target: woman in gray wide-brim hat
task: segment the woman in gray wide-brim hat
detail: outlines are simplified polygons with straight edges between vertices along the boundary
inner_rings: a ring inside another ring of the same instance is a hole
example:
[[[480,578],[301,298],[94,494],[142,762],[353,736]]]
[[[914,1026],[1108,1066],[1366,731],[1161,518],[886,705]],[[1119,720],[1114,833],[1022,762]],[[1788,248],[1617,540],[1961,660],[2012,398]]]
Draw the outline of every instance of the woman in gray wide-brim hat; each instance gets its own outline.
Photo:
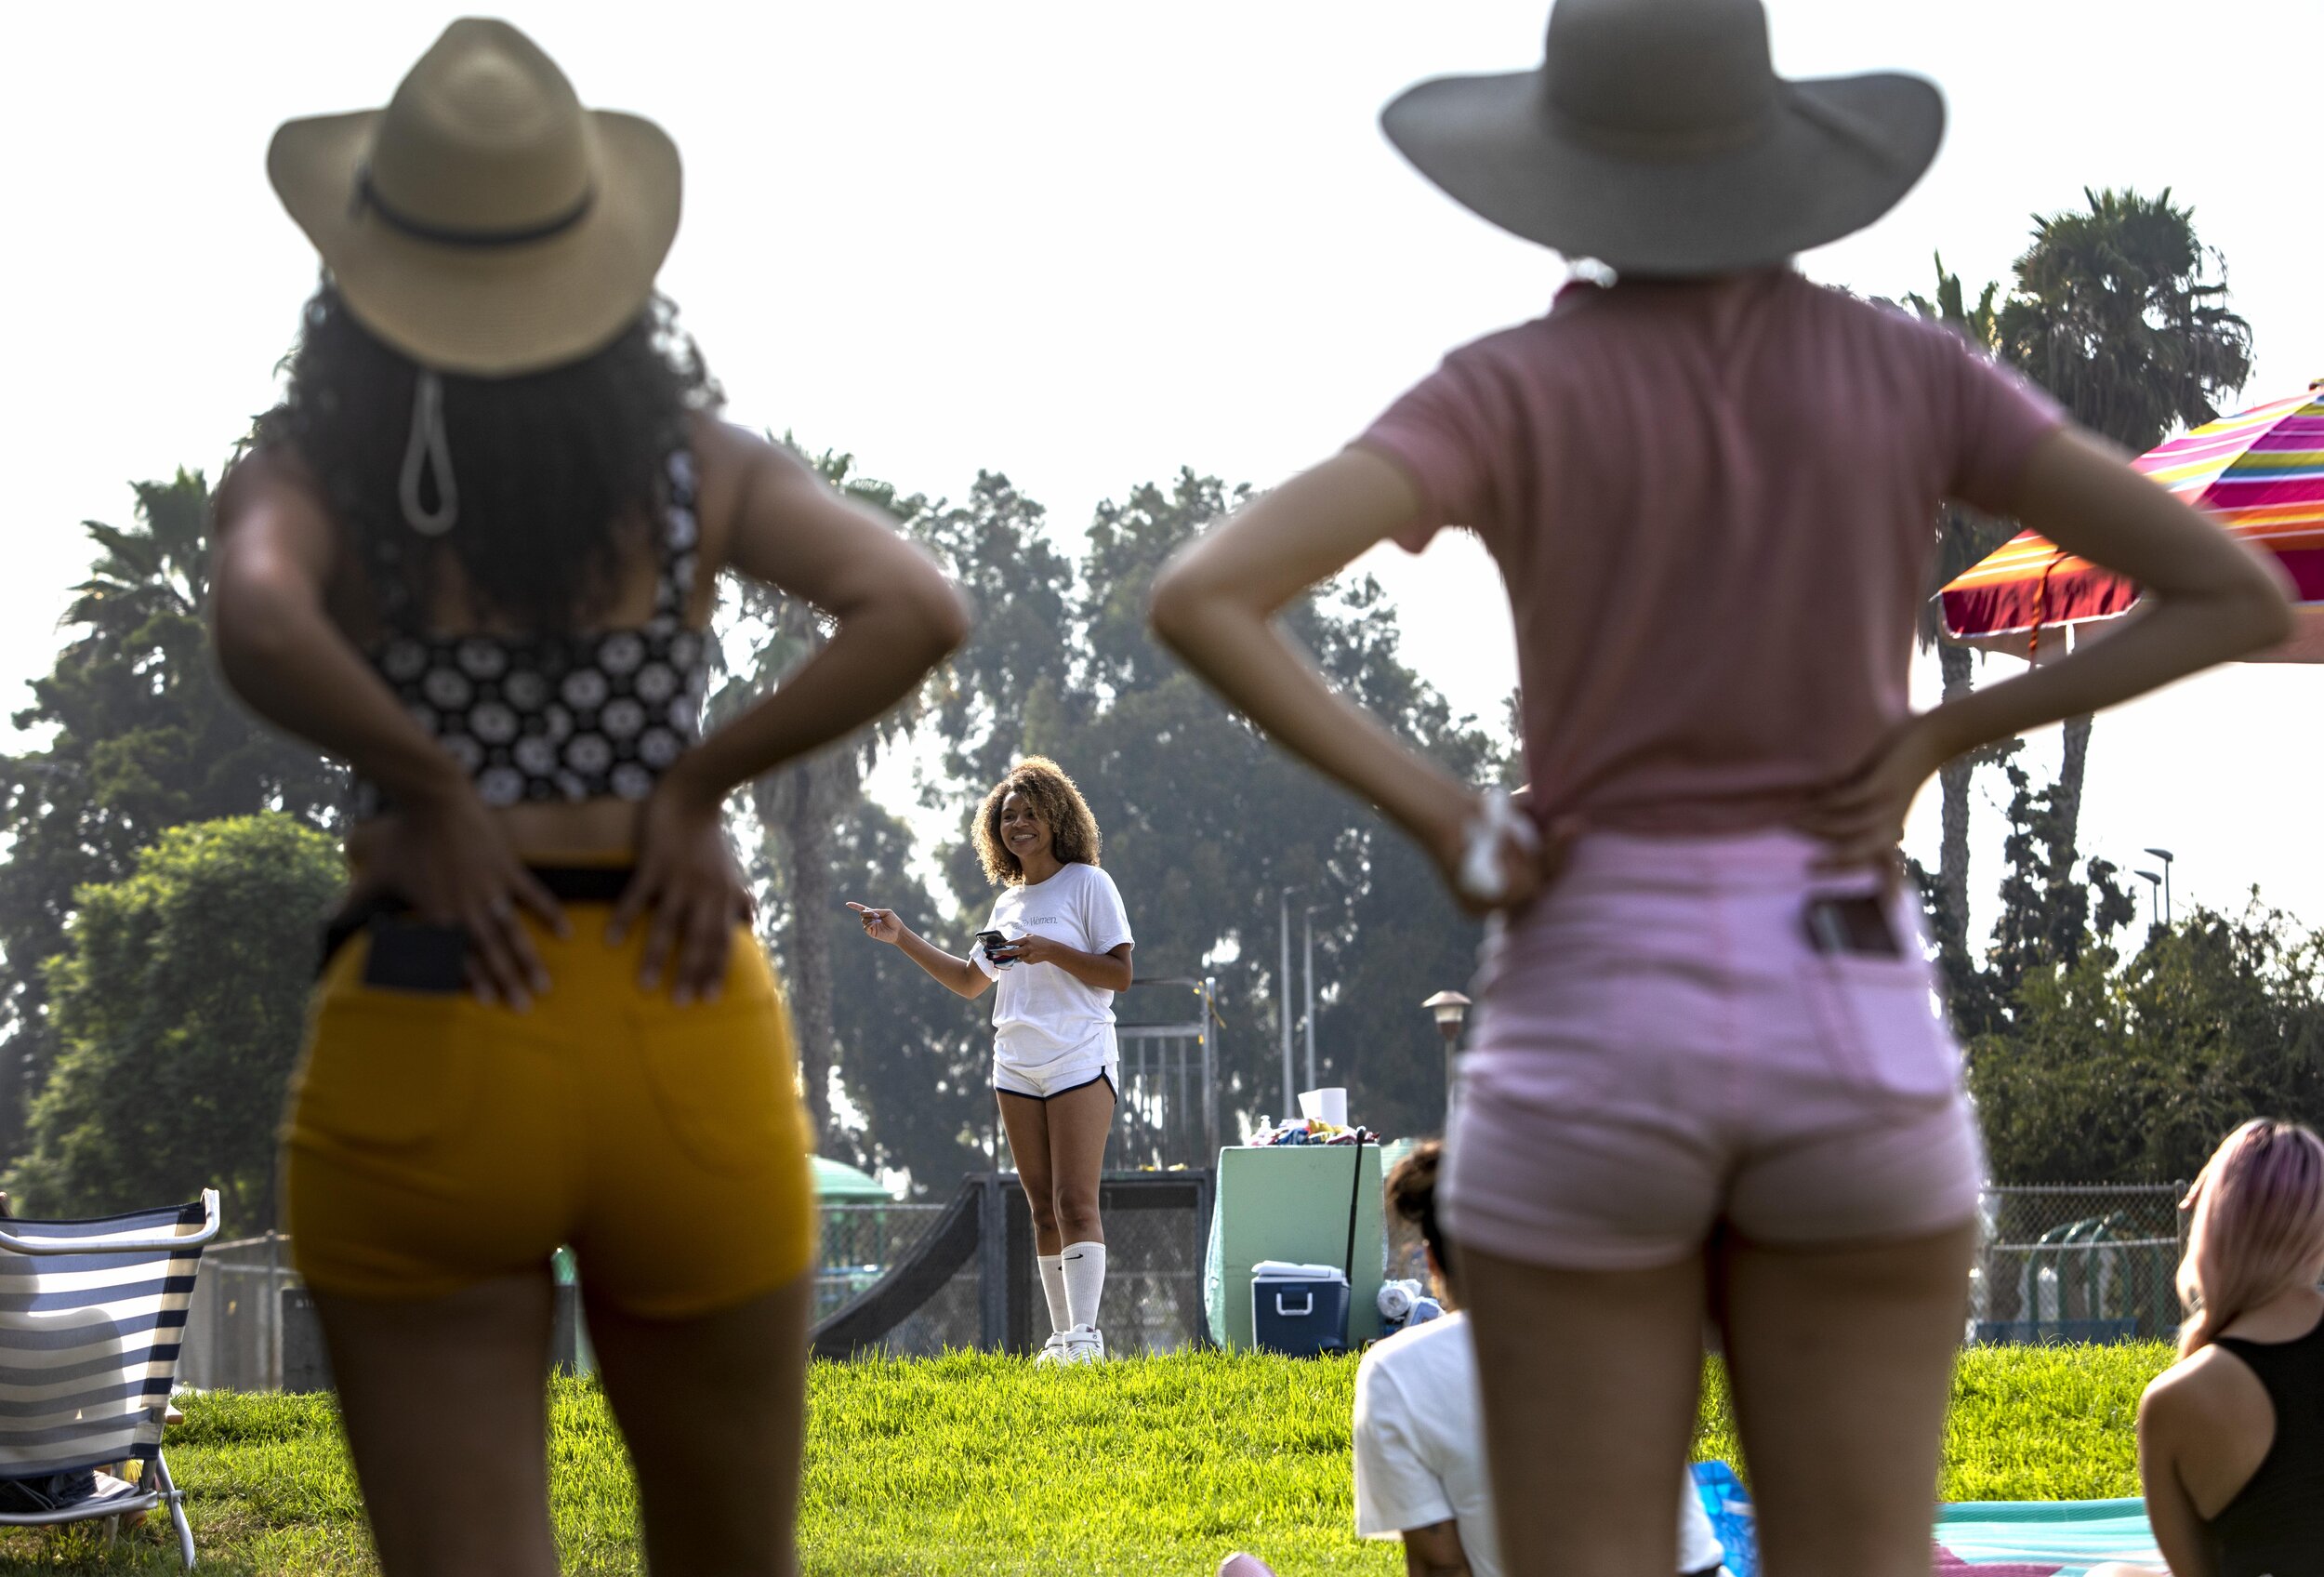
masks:
[[[393,1577],[551,1577],[560,1564],[548,1505],[545,1394],[559,1245],[574,1249],[599,1370],[637,1474],[645,1552],[654,1571],[792,1574],[815,1219],[809,1160],[814,1142],[779,992],[720,821],[728,792],[887,710],[963,635],[966,616],[944,575],[885,521],[841,499],[796,457],[716,418],[717,391],[654,285],[680,219],[680,159],[667,136],[642,117],[584,108],[554,61],[506,22],[455,21],[379,110],[290,121],[272,140],[269,176],[324,261],[279,405],[219,489],[212,618],[225,677],[255,710],[351,766],[349,902],[332,924],[284,1133],[285,1198],[295,1255],[328,1341],[340,1410],[383,1569]],[[773,694],[705,728],[716,582],[729,569],[837,616],[837,633]]]
[[[1158,631],[1270,734],[1385,810],[1424,845],[1466,903],[1504,912],[1486,947],[1451,1127],[1444,1226],[1459,1251],[1481,1370],[1499,1548],[1468,1552],[1471,1567],[1528,1576],[1669,1577],[1675,1556],[1667,1485],[1692,1436],[1706,1306],[1720,1319],[1766,1570],[1789,1577],[1925,1574],[1941,1434],[1978,1209],[1982,1152],[1913,906],[1899,897],[1895,850],[1908,805],[1942,762],[1986,742],[2120,700],[2289,634],[2286,601],[2265,566],[1947,331],[1805,281],[1787,260],[1879,218],[1928,166],[1943,124],[1936,89],[1905,74],[1787,82],[1772,71],[1760,0],[1558,0],[1538,71],[1423,82],[1382,115],[1395,148],[1461,205],[1518,235],[1612,268],[1614,284],[1570,283],[1546,316],[1458,349],[1338,457],[1271,492],[1166,568],[1153,600]],[[1271,626],[1273,613],[1384,538],[1416,550],[1447,523],[1474,529],[1500,566],[1517,627],[1529,814],[1476,793],[1339,698]],[[2023,522],[2147,589],[2139,623],[2053,666],[1913,715],[1907,682],[1944,497]]]

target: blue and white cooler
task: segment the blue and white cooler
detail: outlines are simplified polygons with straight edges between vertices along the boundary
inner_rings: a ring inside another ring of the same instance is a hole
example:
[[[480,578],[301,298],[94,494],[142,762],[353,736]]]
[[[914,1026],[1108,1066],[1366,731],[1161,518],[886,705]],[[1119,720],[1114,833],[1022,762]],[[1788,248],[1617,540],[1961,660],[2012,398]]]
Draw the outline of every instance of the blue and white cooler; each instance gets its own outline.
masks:
[[[1346,1351],[1351,1292],[1347,1276],[1340,1266],[1269,1260],[1261,1262],[1253,1267],[1251,1286],[1253,1343],[1259,1348],[1301,1358]]]

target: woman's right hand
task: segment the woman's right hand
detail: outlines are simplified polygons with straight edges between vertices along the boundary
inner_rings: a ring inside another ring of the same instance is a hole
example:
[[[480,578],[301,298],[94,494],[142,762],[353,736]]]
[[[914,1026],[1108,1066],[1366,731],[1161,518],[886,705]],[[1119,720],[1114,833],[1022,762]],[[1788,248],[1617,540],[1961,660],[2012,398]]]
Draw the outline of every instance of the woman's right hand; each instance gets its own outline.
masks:
[[[1569,818],[1555,823],[1545,838],[1528,825],[1524,831],[1513,826],[1493,827],[1484,796],[1466,791],[1441,803],[1419,832],[1453,900],[1468,914],[1478,918],[1498,911],[1522,911],[1556,881],[1579,827]],[[1487,898],[1474,890],[1471,841],[1489,834],[1499,868],[1499,893]]]
[[[870,907],[850,900],[847,905],[862,922],[865,936],[892,945],[899,945],[905,931],[894,910]]]
[[[464,779],[441,795],[399,802],[397,811],[362,828],[363,874],[350,893],[350,902],[382,892],[407,901],[422,921],[460,928],[468,934],[469,982],[481,1000],[502,1001],[521,1012],[549,987],[550,981],[520,916],[528,909],[558,936],[567,935],[567,922],[558,903],[519,859],[492,814]]]

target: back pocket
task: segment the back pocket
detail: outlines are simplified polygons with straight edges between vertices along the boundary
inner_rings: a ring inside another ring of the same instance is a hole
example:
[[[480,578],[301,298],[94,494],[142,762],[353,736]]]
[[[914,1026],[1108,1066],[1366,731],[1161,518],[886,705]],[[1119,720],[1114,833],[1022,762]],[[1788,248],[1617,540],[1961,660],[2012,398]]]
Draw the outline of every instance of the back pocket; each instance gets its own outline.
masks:
[[[456,1139],[472,1114],[476,1090],[477,1015],[485,1011],[463,994],[424,995],[342,987],[326,991],[316,1011],[313,1035],[293,1103],[291,1122],[296,1131],[356,1149],[413,1153]]]
[[[1961,1088],[1961,1063],[1958,1049],[1937,1005],[1932,971],[1919,960],[1818,953],[1802,962],[1802,987],[1835,1072],[1848,1083],[1873,1093],[1934,1102],[1954,1096]]]
[[[680,1150],[705,1170],[726,1175],[745,1175],[800,1148],[802,1133],[796,1069],[787,1026],[779,1001],[760,998],[654,1013],[644,1017],[637,1028],[646,1078],[663,1119]]]

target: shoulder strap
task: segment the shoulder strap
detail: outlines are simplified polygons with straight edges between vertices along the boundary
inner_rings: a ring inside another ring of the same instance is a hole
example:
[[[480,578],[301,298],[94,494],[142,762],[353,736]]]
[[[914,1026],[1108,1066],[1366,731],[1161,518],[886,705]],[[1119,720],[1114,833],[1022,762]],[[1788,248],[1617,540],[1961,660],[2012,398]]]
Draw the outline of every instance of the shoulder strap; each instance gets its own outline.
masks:
[[[657,542],[656,612],[672,616],[682,616],[688,595],[693,590],[699,552],[699,524],[696,513],[696,476],[691,448],[682,444],[671,451],[664,466],[667,489]]]

